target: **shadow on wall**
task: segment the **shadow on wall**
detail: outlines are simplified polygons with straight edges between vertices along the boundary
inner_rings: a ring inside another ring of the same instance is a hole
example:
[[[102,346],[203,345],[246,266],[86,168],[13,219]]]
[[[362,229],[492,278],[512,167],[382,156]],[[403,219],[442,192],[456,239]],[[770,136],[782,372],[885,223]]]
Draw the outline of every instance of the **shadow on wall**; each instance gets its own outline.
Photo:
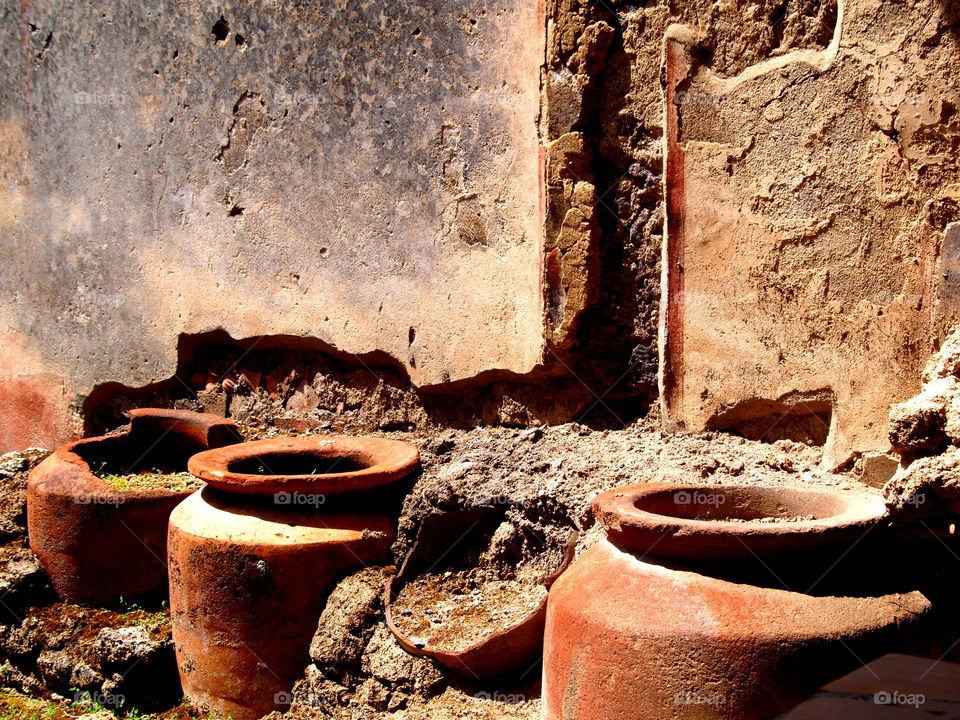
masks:
[[[805,444],[821,446],[825,445],[830,432],[834,402],[834,392],[828,388],[810,393],[792,393],[776,400],[753,398],[742,401],[716,414],[707,421],[706,429],[731,432],[751,440],[774,442],[778,440],[789,440]]]
[[[629,407],[617,405],[576,378],[543,369],[523,376],[496,370],[467,380],[426,388],[415,388],[403,364],[382,351],[356,355],[341,351],[316,338],[280,335],[234,339],[219,329],[208,333],[181,335],[178,342],[178,366],[173,377],[139,388],[111,382],[98,385],[82,403],[85,435],[101,434],[126,423],[126,413],[132,408],[148,406],[201,410],[253,425],[273,425],[282,430],[300,432],[314,428],[353,432],[375,430],[409,430],[428,427],[473,427],[477,425],[525,426],[579,421],[597,427],[620,427],[646,413],[649,406],[641,402]]]

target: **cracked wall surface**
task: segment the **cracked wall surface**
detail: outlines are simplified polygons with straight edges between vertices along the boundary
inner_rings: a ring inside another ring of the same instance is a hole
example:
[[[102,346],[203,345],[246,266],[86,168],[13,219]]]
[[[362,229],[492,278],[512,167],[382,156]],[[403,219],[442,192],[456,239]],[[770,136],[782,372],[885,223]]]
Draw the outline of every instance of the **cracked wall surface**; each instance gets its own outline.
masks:
[[[673,426],[826,443],[830,462],[884,448],[887,404],[915,393],[923,360],[958,314],[960,259],[956,122],[958,10],[950,0],[763,0],[722,4],[707,0],[546,0],[542,4],[492,1],[228,4],[214,8],[183,0],[97,9],[45,0],[0,7],[0,244],[7,267],[0,277],[0,399],[9,409],[0,427],[0,448],[44,443],[119,420],[114,411],[158,389],[179,401],[214,403],[240,370],[272,378],[261,357],[248,368],[221,367],[232,350],[207,361],[221,373],[215,390],[204,372],[171,390],[179,343],[218,330],[242,351],[258,338],[315,336],[320,353],[345,361],[279,393],[258,386],[284,423],[312,410],[314,388],[326,413],[344,405],[327,391],[335,385],[378,426],[455,422],[560,422],[595,413],[614,425],[642,415],[656,399],[662,369],[664,413]],[[675,41],[676,63],[663,63],[664,39],[673,24]],[[372,357],[383,377],[374,382],[362,365]]]
[[[311,335],[349,354],[380,350],[402,363],[416,386],[430,387],[492,371],[527,373],[541,360],[543,329],[540,295],[539,74],[543,56],[543,20],[535,4],[483,0],[343,3],[339,1],[207,4],[184,0],[155,3],[74,3],[39,0],[4,4],[0,10],[0,137],[0,245],[5,267],[0,279],[0,396],[50,422],[32,435],[5,426],[0,433],[0,449],[59,439],[70,429],[69,405],[99,383],[111,381],[139,387],[167,377],[176,365],[177,336],[221,328],[237,338],[274,334]]]
[[[916,393],[923,364],[957,316],[956,253],[960,134],[956,110],[960,97],[960,30],[954,5],[936,2],[887,3],[874,0],[842,0],[835,9],[810,14],[802,47],[731,64],[704,43],[695,25],[672,27],[665,45],[667,184],[666,303],[663,318],[663,407],[673,425],[693,429],[754,424],[757,435],[774,434],[798,418],[827,424],[825,463],[839,466],[857,453],[886,450],[888,406]]]

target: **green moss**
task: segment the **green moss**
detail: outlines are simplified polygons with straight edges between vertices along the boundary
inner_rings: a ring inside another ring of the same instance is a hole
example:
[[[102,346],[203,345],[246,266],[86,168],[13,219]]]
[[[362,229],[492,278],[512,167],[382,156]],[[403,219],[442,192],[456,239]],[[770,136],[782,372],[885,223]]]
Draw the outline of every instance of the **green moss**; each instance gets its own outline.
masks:
[[[188,472],[166,472],[156,469],[148,469],[133,473],[120,474],[108,472],[102,469],[90,468],[94,475],[108,484],[114,489],[121,492],[136,490],[163,489],[179,492],[203,488],[204,482]]]

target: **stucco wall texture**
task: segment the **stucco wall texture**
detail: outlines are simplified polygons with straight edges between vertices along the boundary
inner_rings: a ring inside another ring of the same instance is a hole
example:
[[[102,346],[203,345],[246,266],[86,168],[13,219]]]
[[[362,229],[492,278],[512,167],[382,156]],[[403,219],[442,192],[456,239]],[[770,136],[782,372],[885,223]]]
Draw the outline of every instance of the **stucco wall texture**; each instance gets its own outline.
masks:
[[[916,394],[920,370],[957,319],[956,239],[960,230],[960,127],[956,115],[960,94],[957,54],[960,36],[955,5],[933,1],[892,3],[875,0],[837,0],[818,34],[808,36],[802,47],[774,54],[731,74],[720,74],[704,60],[694,26],[672,26],[666,43],[667,107],[667,231],[664,330],[664,407],[669,421],[692,430],[737,428],[775,439],[785,427],[826,436],[825,465],[843,465],[852,454],[886,449],[889,405]],[[786,418],[769,413],[778,403]]]
[[[237,339],[269,335],[315,336],[333,350],[392,358],[415,387],[436,390],[454,381],[520,381],[529,395],[550,378],[568,383],[550,405],[581,396],[549,421],[578,418],[579,408],[614,401],[649,405],[659,342],[663,419],[675,429],[712,429],[825,444],[826,465],[885,450],[888,405],[916,394],[925,359],[960,315],[958,298],[960,14],[955,0],[754,0],[750,2],[593,0],[404,2],[228,3],[214,7],[190,2],[74,4],[23,0],[0,9],[0,369],[0,451],[61,440],[81,428],[75,410],[93,387],[110,381],[137,388],[170,377],[177,365],[177,337],[221,328]]]
[[[346,353],[382,351],[404,364],[416,386],[450,382],[493,369],[527,373],[541,357],[539,144],[537,126],[544,37],[542,13],[534,3],[476,0],[384,2],[241,2],[216,5],[180,0],[152,3],[26,1],[3,4],[0,17],[0,246],[5,268],[0,277],[0,388],[0,450],[61,440],[77,427],[68,410],[78,397],[107,380],[140,387],[170,376],[176,367],[177,335],[223,328],[235,338],[274,334],[311,335]]]

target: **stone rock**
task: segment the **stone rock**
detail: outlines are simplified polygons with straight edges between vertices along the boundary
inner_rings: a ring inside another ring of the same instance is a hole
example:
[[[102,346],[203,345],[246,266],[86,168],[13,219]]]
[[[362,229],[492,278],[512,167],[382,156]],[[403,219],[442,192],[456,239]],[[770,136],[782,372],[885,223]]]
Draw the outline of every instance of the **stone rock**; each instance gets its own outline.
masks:
[[[50,596],[51,591],[48,577],[36,556],[27,548],[14,545],[0,548],[0,597],[8,607],[23,607],[30,604],[37,604]],[[0,617],[6,614],[0,609]]]
[[[905,402],[891,406],[889,417],[889,438],[893,449],[901,453],[918,452],[935,452],[946,444],[947,439],[944,429],[946,421],[946,410],[942,398],[928,395],[924,393]]]
[[[319,621],[317,631],[311,643],[310,652],[311,659],[322,669],[337,671],[347,670],[359,664],[361,657],[372,632],[373,620],[382,610],[382,598],[385,580],[380,568],[367,568],[348,577],[339,583],[331,593]]]
[[[203,412],[210,413],[222,417],[227,417],[228,399],[226,394],[221,389],[214,387],[213,389],[201,391],[197,393],[197,400],[201,407]]]
[[[945,414],[944,432],[952,444],[956,445],[960,445],[960,392],[959,392],[950,397],[946,405]]]
[[[169,630],[156,627],[127,626],[115,628],[108,627],[100,630],[93,642],[93,654],[99,661],[101,671],[107,678],[101,688],[103,693],[110,696],[123,696],[128,704],[144,710],[158,709],[175,701],[181,692],[173,646]]]
[[[27,450],[0,455],[0,542],[21,536],[25,536],[27,531],[25,505],[26,501],[25,496],[27,477],[30,470],[49,455],[49,451],[39,448],[28,448]]]
[[[960,448],[951,447],[941,455],[916,459],[908,466],[898,471],[883,489],[884,496],[891,513],[917,515],[915,514],[932,515],[942,512],[956,513],[960,511]]]
[[[95,649],[103,665],[123,664],[149,660],[170,646],[170,639],[158,639],[152,636],[148,628],[141,626],[130,626],[117,628],[103,628],[98,634],[95,641]]]
[[[922,379],[925,384],[945,379],[960,378],[960,326],[956,326],[942,343],[939,350],[929,360],[923,372]]]
[[[867,453],[863,455],[860,471],[860,478],[862,482],[873,487],[881,488],[891,479],[899,467],[897,460],[889,455],[882,453]]]
[[[379,623],[376,628],[363,656],[361,668],[363,672],[381,681],[388,686],[396,686],[421,696],[434,695],[444,684],[444,676],[431,660],[407,654],[397,643],[393,635],[384,623]]]
[[[960,325],[957,325],[944,341],[939,350],[930,357],[922,374],[923,386],[921,393],[908,401],[891,407],[891,440],[896,450],[899,442],[906,451],[932,452],[944,446],[947,440],[955,445],[960,445]]]
[[[356,701],[379,710],[386,710],[390,699],[390,691],[384,684],[373,678],[368,678],[361,684],[356,693]]]
[[[64,651],[57,651],[43,650],[37,658],[37,668],[43,678],[50,684],[63,687],[69,685],[71,678],[74,658]]]
[[[518,436],[518,441],[523,441],[536,442],[543,437],[543,430],[539,426],[522,431]]]
[[[82,662],[78,662],[73,665],[70,675],[70,687],[75,687],[82,688],[93,687],[100,683],[102,683],[104,679],[102,675],[88,665]]]
[[[0,456],[0,477],[11,477],[16,473],[24,471],[28,468],[28,464],[27,460],[19,455],[19,453],[13,453]]]
[[[75,654],[68,650],[43,650],[37,658],[37,668],[40,674],[51,687],[68,688],[74,688],[82,690],[98,689],[104,679],[102,675],[85,663],[79,660]]]

